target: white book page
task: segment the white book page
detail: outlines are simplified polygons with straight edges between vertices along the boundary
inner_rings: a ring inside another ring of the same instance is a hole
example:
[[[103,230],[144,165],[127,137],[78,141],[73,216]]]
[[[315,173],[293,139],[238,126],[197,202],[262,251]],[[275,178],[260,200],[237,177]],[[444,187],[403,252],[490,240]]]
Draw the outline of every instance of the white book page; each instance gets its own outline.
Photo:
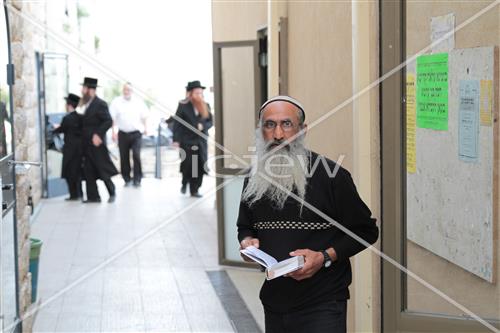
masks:
[[[292,257],[280,262],[273,266],[268,268],[266,274],[267,279],[270,280],[279,277],[297,270],[304,266],[304,256],[295,256],[297,257]]]
[[[257,262],[263,266],[267,268],[277,263],[277,260],[263,251],[253,246],[251,246],[239,251],[242,253],[253,260]]]

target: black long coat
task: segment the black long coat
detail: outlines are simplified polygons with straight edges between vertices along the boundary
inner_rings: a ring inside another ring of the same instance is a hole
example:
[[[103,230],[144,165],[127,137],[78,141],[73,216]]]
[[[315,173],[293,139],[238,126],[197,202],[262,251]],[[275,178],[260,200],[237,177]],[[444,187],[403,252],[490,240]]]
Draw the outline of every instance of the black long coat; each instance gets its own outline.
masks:
[[[203,127],[202,133],[208,137],[208,131],[213,125],[213,117],[208,104],[207,105],[209,113],[209,117],[205,119],[195,113],[193,105],[191,102],[185,102],[183,101],[179,103],[176,113],[176,116],[191,125],[195,130],[187,127],[183,124],[176,120],[174,123],[173,132],[173,141],[178,142],[181,148],[185,150],[188,155],[191,150],[190,147],[195,146],[199,146],[199,162],[201,166],[208,160],[208,148],[207,141],[204,137],[200,136],[200,132],[198,128],[198,124],[202,123]],[[191,165],[187,163],[181,163],[181,173],[184,167],[188,167],[191,168]],[[190,160],[187,157],[185,161]]]
[[[98,179],[106,180],[119,173],[118,172],[110,157],[106,142],[106,133],[112,125],[112,119],[106,102],[96,96],[84,112],[83,119],[83,148],[85,160],[84,166],[85,174],[92,174]],[[94,134],[99,135],[103,143],[97,147],[93,145],[92,138]]]
[[[62,121],[59,127],[52,132],[55,133],[64,133],[64,144],[62,152],[63,153],[62,168],[62,172],[61,177],[70,180],[79,180],[82,176],[82,156],[83,152],[82,145],[82,124],[83,116],[74,111],[63,117]]]

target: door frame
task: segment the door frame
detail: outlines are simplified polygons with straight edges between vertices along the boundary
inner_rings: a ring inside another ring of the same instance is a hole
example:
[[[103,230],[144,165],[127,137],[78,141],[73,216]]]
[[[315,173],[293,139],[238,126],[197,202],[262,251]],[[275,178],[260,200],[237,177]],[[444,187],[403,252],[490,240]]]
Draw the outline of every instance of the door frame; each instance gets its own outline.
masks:
[[[406,181],[405,172],[406,168],[405,123],[404,110],[406,68],[403,68],[381,82],[380,89],[381,121],[380,125],[381,137],[381,178],[382,206],[381,247],[382,251],[402,265],[406,267],[406,244],[404,236],[406,232]],[[428,314],[406,311],[406,288],[404,275],[400,270],[388,262],[381,260],[382,296],[382,332],[443,332],[447,331],[474,332],[490,331],[477,321],[436,314]],[[380,1],[379,23],[380,35],[380,75],[382,76],[406,60],[406,1]],[[489,322],[499,328],[500,322]]]
[[[38,104],[39,136],[39,152],[42,165],[40,169],[41,182],[42,186],[42,197],[47,198],[48,187],[47,166],[46,147],[45,124],[44,120],[45,108],[45,90],[43,70],[43,53],[36,51],[35,53],[36,67],[37,89]]]
[[[258,59],[259,55],[259,40],[219,42],[213,42],[214,84],[214,94],[215,132],[216,142],[224,147],[224,137],[223,120],[224,114],[223,105],[221,52],[223,48],[242,47],[252,46],[254,50],[254,86],[255,96],[254,94],[256,108],[255,113],[255,125],[257,125],[258,117],[258,107],[261,103],[261,93],[260,89],[261,83],[260,71]],[[224,187],[216,191],[217,219],[218,245],[218,252],[219,264],[224,265],[247,267],[257,267],[252,263],[236,261],[226,258],[225,253],[225,248],[224,207],[223,201],[224,195]],[[216,174],[216,187],[221,186],[224,180],[220,177],[221,175],[234,176],[244,176],[247,170],[240,168],[225,168],[223,159],[217,158],[215,162]],[[216,146],[215,151],[216,156],[220,156],[224,155],[224,151]]]

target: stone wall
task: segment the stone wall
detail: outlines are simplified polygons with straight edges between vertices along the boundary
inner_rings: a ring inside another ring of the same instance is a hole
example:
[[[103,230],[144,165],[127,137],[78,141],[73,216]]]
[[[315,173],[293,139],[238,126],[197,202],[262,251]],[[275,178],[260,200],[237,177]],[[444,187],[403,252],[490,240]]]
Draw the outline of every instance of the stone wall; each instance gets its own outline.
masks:
[[[44,7],[31,2],[11,1],[13,9],[9,10],[9,15],[11,34],[12,61],[15,68],[15,82],[13,88],[13,100],[14,110],[13,114],[14,126],[15,160],[40,161],[40,156],[38,138],[38,112],[35,51],[43,49],[44,37],[43,32],[36,29],[26,20],[16,14],[16,10],[38,18],[44,18]],[[19,300],[21,317],[29,310],[31,302],[31,276],[29,272],[30,234],[30,219],[32,211],[28,201],[30,197],[35,206],[39,204],[42,191],[40,169],[33,167],[26,173],[16,173],[17,223],[18,237],[19,291]],[[23,322],[23,332],[31,332],[32,318],[29,318]]]

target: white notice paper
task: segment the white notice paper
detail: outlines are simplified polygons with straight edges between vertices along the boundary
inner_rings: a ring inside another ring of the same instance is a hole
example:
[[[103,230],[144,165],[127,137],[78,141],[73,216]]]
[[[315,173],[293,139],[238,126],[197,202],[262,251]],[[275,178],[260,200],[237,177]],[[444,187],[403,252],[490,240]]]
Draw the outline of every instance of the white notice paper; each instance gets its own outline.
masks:
[[[431,46],[431,53],[435,53],[448,52],[454,49],[455,45],[455,35],[454,31],[455,27],[455,15],[452,13],[445,15],[431,18],[431,34],[430,38],[432,44],[439,40],[441,41]]]

